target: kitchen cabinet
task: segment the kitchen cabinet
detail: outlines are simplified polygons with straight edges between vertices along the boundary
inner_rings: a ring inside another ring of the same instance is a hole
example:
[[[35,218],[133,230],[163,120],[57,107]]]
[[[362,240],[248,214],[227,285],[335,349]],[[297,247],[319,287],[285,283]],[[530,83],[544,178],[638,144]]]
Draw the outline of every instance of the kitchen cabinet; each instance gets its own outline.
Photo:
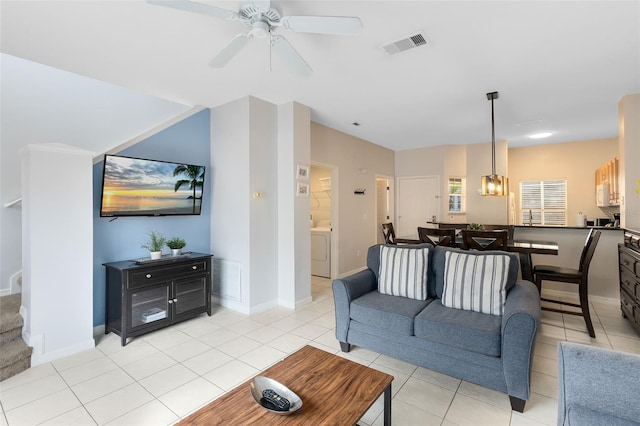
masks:
[[[121,345],[125,346],[128,337],[141,335],[199,315],[205,312],[211,317],[211,255],[200,253],[189,253],[178,257],[167,257],[157,260],[133,260],[105,263],[106,273],[106,306],[105,333],[113,332],[121,336]]]
[[[607,162],[595,171],[595,176],[596,198],[598,195],[598,190],[602,188],[604,185],[608,185],[608,193],[609,197],[608,204],[612,206],[619,206],[621,195],[620,190],[619,161],[619,157],[615,157],[615,158]]]

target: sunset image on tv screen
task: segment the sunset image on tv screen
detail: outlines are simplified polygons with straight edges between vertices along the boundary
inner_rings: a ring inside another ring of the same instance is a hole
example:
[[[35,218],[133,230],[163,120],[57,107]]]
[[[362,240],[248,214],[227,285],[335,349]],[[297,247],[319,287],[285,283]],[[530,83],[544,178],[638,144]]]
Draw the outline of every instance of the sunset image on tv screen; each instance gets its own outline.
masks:
[[[154,215],[165,215],[200,214],[202,205],[202,195],[204,179],[204,167],[200,166],[116,156],[107,155],[105,158],[101,216]]]

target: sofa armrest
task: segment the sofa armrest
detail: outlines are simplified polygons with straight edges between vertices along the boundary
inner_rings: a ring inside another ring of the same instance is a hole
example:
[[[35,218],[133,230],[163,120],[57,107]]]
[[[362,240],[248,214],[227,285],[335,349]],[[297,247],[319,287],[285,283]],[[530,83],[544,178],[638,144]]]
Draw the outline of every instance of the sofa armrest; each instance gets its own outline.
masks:
[[[353,300],[365,294],[377,289],[377,281],[374,273],[369,268],[344,278],[334,280],[332,286],[335,306],[336,326],[336,338],[341,342],[347,343],[347,334],[350,317],[350,305]]]
[[[558,346],[558,379],[559,383],[558,396],[558,425],[571,424],[627,424],[624,419],[630,424],[640,422],[640,406],[637,402],[638,392],[638,383],[640,383],[640,356],[569,342],[560,342]]]
[[[502,322],[502,344],[501,353],[503,360],[503,366],[508,395],[528,401],[530,392],[530,373],[536,334],[539,326],[541,313],[539,295],[536,286],[529,281],[519,280],[507,295]]]

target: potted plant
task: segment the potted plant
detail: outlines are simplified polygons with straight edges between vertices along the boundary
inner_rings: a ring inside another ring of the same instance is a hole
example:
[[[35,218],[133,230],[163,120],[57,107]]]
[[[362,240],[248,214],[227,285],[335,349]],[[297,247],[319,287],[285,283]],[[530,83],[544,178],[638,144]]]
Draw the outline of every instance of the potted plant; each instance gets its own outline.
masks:
[[[162,233],[155,231],[150,231],[147,235],[149,236],[149,240],[145,244],[141,245],[141,248],[144,248],[150,251],[150,256],[152,260],[156,259],[160,259],[162,256],[162,249],[165,244],[166,239]]]
[[[181,249],[185,247],[187,242],[183,239],[178,237],[173,237],[166,242],[166,244],[172,251],[172,256],[179,256],[181,253]]]
[[[469,225],[469,229],[474,230],[483,230],[484,228],[485,227],[481,224],[476,223],[472,223]]]

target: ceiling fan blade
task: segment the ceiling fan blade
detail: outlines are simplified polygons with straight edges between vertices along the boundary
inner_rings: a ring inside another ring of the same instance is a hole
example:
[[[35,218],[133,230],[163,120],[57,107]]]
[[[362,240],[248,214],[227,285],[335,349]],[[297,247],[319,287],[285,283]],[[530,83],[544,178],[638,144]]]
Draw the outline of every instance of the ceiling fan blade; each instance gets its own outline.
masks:
[[[298,74],[304,76],[310,75],[313,71],[311,68],[285,38],[281,36],[273,36],[271,42],[272,47],[276,52],[287,64],[291,68]]]
[[[280,24],[285,30],[295,32],[318,33],[324,34],[351,35],[359,34],[363,28],[361,20],[357,17],[341,17],[319,16],[286,16],[281,19]]]
[[[237,13],[230,10],[195,2],[188,0],[146,0],[149,4],[159,5],[196,13],[207,15],[230,20],[235,20],[240,17]]]
[[[210,63],[210,66],[218,68],[226,65],[246,44],[249,39],[249,35],[241,33],[234,37],[213,59]]]
[[[270,0],[251,0],[250,2],[254,7],[262,12],[267,12],[270,8],[271,7]]]

